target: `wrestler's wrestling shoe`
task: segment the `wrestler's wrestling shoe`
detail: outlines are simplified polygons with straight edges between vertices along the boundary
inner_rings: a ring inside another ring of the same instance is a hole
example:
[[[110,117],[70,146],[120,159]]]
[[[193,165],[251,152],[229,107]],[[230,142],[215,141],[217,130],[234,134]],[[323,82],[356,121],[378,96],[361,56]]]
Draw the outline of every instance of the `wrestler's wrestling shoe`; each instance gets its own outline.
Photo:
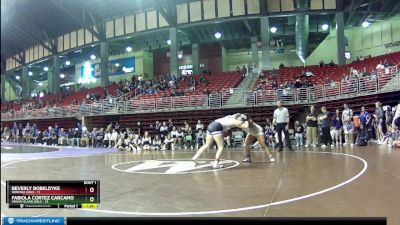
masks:
[[[197,165],[199,163],[197,157],[193,156],[192,158],[192,162],[193,160]]]
[[[269,156],[270,162],[275,162],[276,161],[274,157],[271,155]]]
[[[249,156],[247,157],[246,158],[241,161],[243,162],[251,162],[252,161],[250,157]]]
[[[225,167],[221,164],[218,164],[217,160],[216,162],[215,160],[212,165],[213,168],[215,169],[219,169]]]

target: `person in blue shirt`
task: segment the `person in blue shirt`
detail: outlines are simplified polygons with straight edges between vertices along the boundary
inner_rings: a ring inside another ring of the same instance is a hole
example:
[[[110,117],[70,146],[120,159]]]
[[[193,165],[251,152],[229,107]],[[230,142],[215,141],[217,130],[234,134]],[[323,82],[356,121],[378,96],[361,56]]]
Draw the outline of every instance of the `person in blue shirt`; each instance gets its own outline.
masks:
[[[54,128],[50,128],[49,130],[50,136],[50,144],[52,145],[56,145],[58,143],[58,139],[56,131]]]
[[[49,131],[46,129],[43,133],[42,143],[46,145],[49,145],[50,143],[50,139],[51,137]]]
[[[346,137],[346,140],[348,140],[348,144],[347,142],[342,145],[348,145],[349,143],[352,148],[354,145],[354,130],[355,126],[350,117],[349,117],[345,120],[348,121],[344,124],[345,130],[344,128],[344,133]]]
[[[61,128],[59,133],[58,144],[59,145],[63,146],[67,141],[67,134],[64,129],[65,128]]]
[[[53,129],[55,134],[58,136],[60,129],[61,128],[59,128],[57,123],[55,123],[54,129]]]
[[[371,124],[371,115],[366,111],[364,106],[362,106],[361,111],[359,115],[360,121],[360,126],[356,141],[356,145],[364,145],[369,139],[368,130]]]
[[[14,139],[14,142],[17,142],[18,132],[18,127],[16,122],[14,122],[12,130],[12,135]]]

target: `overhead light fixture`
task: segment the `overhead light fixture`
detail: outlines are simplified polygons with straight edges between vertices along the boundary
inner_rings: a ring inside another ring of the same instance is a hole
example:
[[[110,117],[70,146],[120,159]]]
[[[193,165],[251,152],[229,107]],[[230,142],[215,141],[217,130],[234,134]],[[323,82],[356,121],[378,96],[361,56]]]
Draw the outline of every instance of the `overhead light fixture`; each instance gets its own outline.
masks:
[[[43,70],[47,72],[49,69],[46,65],[43,69],[45,69]]]
[[[370,23],[368,21],[365,21],[362,23],[362,27],[366,28],[370,26]]]
[[[43,86],[43,82],[39,82],[38,84],[39,86]]]
[[[170,44],[172,43],[170,39],[168,39],[167,42],[168,45],[172,45]]]
[[[222,35],[220,32],[216,32],[214,35],[216,39],[220,39]]]
[[[82,52],[82,49],[81,49],[74,51],[74,53],[78,53]]]
[[[321,26],[322,30],[327,31],[329,29],[329,25],[328,24],[324,24]]]
[[[29,76],[32,76],[33,74],[32,70],[31,72],[30,70],[28,73]]]
[[[132,47],[128,46],[127,48],[126,46],[126,51],[129,52],[133,51],[132,50]]]
[[[275,33],[277,30],[277,28],[275,27],[271,27],[270,29],[271,33]]]
[[[65,65],[69,66],[71,63],[68,59],[65,63]]]
[[[20,76],[18,75],[17,75],[14,77],[18,80],[20,80]]]
[[[60,74],[60,78],[62,79],[66,77],[65,76],[64,74]]]
[[[91,56],[90,54],[90,59],[94,60],[95,58],[96,60],[96,55],[92,54]]]
[[[184,56],[182,54],[178,54],[178,58],[180,59]]]
[[[115,63],[115,66],[118,67],[121,65],[119,63]]]

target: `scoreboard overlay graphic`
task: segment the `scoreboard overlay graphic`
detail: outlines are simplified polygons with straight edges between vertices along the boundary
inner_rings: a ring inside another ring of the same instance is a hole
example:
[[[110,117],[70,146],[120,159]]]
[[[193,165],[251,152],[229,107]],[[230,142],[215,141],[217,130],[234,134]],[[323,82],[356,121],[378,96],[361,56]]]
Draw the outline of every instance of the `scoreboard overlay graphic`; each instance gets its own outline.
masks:
[[[96,180],[68,180],[56,181],[52,180],[46,181],[32,181],[10,180],[6,182],[6,202],[10,208],[97,208],[97,206],[100,202],[100,181]]]

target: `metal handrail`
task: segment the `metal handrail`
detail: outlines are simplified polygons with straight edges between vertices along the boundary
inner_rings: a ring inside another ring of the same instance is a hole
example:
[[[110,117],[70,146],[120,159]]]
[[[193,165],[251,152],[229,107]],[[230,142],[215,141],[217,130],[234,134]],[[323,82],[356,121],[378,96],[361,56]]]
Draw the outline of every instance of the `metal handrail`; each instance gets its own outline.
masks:
[[[28,119],[38,119],[57,118],[81,116],[88,116],[118,114],[128,114],[153,111],[155,112],[181,110],[188,110],[196,108],[204,109],[230,107],[243,107],[273,105],[278,100],[288,103],[293,104],[316,103],[334,99],[341,99],[358,96],[363,96],[396,91],[400,90],[400,72],[397,65],[390,69],[388,74],[383,74],[379,71],[377,79],[370,77],[365,77],[349,81],[335,82],[331,84],[321,84],[306,88],[298,88],[257,91],[242,90],[235,88],[208,95],[197,95],[159,98],[131,99],[127,101],[117,101],[116,99],[99,103],[86,104],[47,108],[23,111],[16,111],[13,115],[10,113],[1,113],[1,119],[5,121]]]

